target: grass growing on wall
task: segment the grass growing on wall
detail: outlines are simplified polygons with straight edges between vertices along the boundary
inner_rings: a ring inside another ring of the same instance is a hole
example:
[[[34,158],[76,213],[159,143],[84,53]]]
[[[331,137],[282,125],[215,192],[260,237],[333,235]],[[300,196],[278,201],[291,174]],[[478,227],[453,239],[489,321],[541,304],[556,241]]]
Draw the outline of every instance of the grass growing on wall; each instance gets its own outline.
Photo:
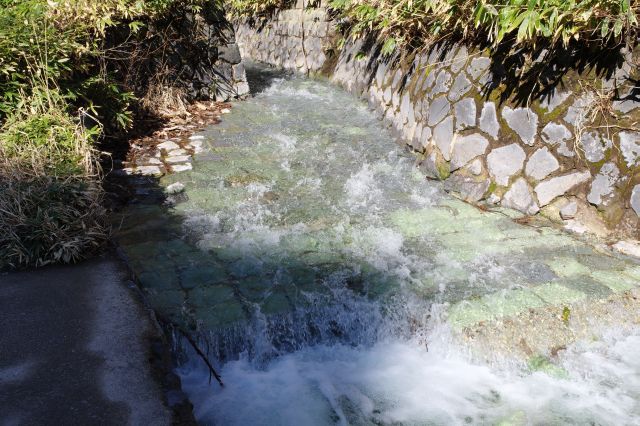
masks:
[[[594,70],[593,91],[608,99],[607,104],[620,97],[623,89],[616,87],[604,89],[599,81],[600,77],[609,78],[622,63],[630,58],[626,53],[632,52],[638,43],[638,14],[640,10],[640,0],[408,0],[330,0],[329,5],[339,17],[345,37],[377,36],[383,55],[391,55],[399,48],[400,53],[411,53],[459,42],[487,51],[492,61],[493,80],[487,85],[486,90],[498,90],[500,101],[510,100],[518,105],[529,105],[533,99],[542,99],[549,96],[565,77],[576,71],[584,76]],[[601,110],[603,117],[612,115],[612,110]]]
[[[640,0],[329,0],[329,6],[339,17],[347,34],[358,37],[375,33],[383,42],[383,53],[390,54],[400,45],[406,51],[416,50],[449,38],[472,41],[485,47],[506,49],[511,53],[517,53],[522,50],[536,50],[542,46],[552,49],[566,48],[574,41],[597,48],[614,48],[622,46],[635,46],[638,35],[638,12],[640,8]],[[254,18],[265,17],[276,10],[291,6],[292,2],[284,0],[229,0],[226,7],[234,18]],[[309,1],[307,6],[317,6],[317,2]]]

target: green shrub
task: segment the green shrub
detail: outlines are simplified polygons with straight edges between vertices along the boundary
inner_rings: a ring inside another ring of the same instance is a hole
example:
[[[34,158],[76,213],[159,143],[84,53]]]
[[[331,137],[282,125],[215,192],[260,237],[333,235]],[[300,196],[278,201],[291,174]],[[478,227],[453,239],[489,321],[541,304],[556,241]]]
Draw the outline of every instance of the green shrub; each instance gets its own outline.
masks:
[[[106,213],[101,204],[103,191],[100,185],[96,154],[92,142],[95,135],[87,131],[78,120],[68,115],[63,99],[56,90],[34,86],[32,94],[26,101],[23,107],[14,112],[0,129],[0,268],[16,268],[44,265],[57,262],[73,262],[92,254],[105,240],[108,234],[106,226]]]
[[[0,141],[4,155],[11,159],[13,166],[28,170],[28,174],[41,175],[47,175],[56,177],[81,176],[85,171],[85,162],[91,153],[83,145],[87,142],[78,137],[76,126],[63,114],[47,113],[33,115],[19,119],[12,117],[6,126],[6,131],[0,134]]]
[[[393,38],[396,43],[416,47],[424,45],[426,41],[436,41],[451,35],[472,39],[480,38],[495,47],[508,38],[514,51],[519,48],[540,43],[567,45],[573,40],[584,40],[604,47],[611,43],[635,42],[637,31],[637,13],[640,7],[640,1],[634,0],[477,0],[332,0],[330,5],[350,21],[353,33],[358,35],[368,31],[378,32],[383,39]]]
[[[110,33],[123,34],[127,43],[132,43],[135,35],[151,23],[179,9],[186,11],[198,11],[204,4],[221,5],[220,0],[59,0],[0,0],[0,123],[14,109],[24,103],[24,96],[31,96],[33,80],[44,82],[46,86],[58,87],[70,106],[85,108],[105,124],[117,123],[119,127],[124,128],[132,125],[130,109],[132,95],[125,81],[126,76],[114,74],[108,65],[109,60],[125,62],[132,57],[131,47],[109,46]]]
[[[255,18],[267,16],[277,9],[284,9],[292,4],[293,0],[228,0],[226,5],[230,14],[236,18]]]
[[[73,127],[69,126],[65,119],[51,114],[29,116],[25,121],[9,122],[8,131],[0,136],[7,155],[21,164],[30,164],[33,168],[33,161],[41,162],[40,168],[54,176],[65,175],[73,175],[81,173],[82,153],[75,148],[76,141]]]
[[[108,84],[109,76],[100,65],[103,53],[101,49],[105,21],[80,14],[84,7],[74,8],[74,14],[67,12],[67,7],[73,3],[67,0],[55,3],[42,0],[0,0],[4,5],[0,9],[0,122],[15,109],[25,104],[35,88],[34,81],[45,86],[57,87],[67,102],[90,108],[94,106],[117,101],[121,93],[117,92],[103,98],[92,98],[90,88]]]
[[[34,85],[31,96],[24,99],[25,103],[11,114],[0,128],[0,162],[4,170],[35,177],[49,176],[59,178],[77,177],[90,179],[97,176],[97,159],[93,144],[98,131],[87,130],[80,122],[79,118],[71,117],[66,111],[67,104],[57,90]]]

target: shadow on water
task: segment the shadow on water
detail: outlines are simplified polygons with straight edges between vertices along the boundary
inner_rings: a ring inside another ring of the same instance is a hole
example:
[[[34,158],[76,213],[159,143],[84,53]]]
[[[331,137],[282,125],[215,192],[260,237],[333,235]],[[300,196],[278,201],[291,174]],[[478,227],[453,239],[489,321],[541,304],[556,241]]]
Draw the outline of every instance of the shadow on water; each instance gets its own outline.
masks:
[[[273,84],[275,80],[290,77],[294,74],[280,69],[260,67],[252,63],[244,62],[247,63],[246,70],[246,74],[250,89],[250,94],[253,96],[262,92]]]
[[[202,250],[185,230],[185,217],[175,212],[173,205],[185,201],[179,196],[167,196],[151,181],[144,182],[145,195],[132,200],[116,237],[150,304],[166,324],[198,337],[206,344],[208,354],[219,362],[236,358],[240,352],[246,352],[258,362],[311,345],[340,343],[350,345],[368,345],[375,342],[383,324],[383,317],[406,314],[401,312],[400,284],[397,276],[361,260],[319,248],[314,240],[300,241],[283,239],[275,251],[271,244],[253,244],[248,250],[239,250],[237,246],[221,246]],[[410,334],[425,318],[408,318],[404,324],[397,323],[396,335]],[[236,239],[255,238],[254,234],[238,233]],[[198,233],[205,232],[208,224],[202,223]],[[389,301],[383,306],[377,302],[382,299]]]

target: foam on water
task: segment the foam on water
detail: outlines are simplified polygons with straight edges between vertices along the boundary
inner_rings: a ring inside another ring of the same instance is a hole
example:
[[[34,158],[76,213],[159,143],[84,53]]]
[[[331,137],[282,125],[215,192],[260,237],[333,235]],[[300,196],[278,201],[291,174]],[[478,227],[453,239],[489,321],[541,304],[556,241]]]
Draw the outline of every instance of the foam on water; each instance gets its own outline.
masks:
[[[296,147],[297,141],[295,137],[290,136],[280,133],[275,134],[271,135],[279,144],[284,154],[291,153]]]
[[[633,425],[640,423],[640,360],[640,334],[630,335],[609,335],[602,343],[584,342],[571,346],[560,362],[570,373],[563,377],[554,377],[542,372],[531,373],[524,367],[504,366],[498,368],[470,362],[446,339],[430,342],[428,349],[411,341],[381,341],[370,347],[356,347],[340,345],[308,347],[277,358],[261,369],[244,357],[226,364],[221,371],[227,383],[223,390],[208,384],[206,373],[197,367],[184,368],[183,385],[195,401],[197,418],[208,424],[243,425],[416,424],[450,425],[465,424],[569,424]]]
[[[349,198],[350,203],[355,206],[364,206],[368,205],[380,195],[380,190],[378,187],[375,177],[374,171],[369,164],[364,164],[359,171],[351,176],[345,183],[345,190]]]
[[[262,94],[266,96],[292,97],[302,98],[309,101],[318,101],[327,100],[319,93],[314,92],[305,86],[299,87],[292,87],[286,84],[288,80],[284,79],[275,79],[270,86]]]

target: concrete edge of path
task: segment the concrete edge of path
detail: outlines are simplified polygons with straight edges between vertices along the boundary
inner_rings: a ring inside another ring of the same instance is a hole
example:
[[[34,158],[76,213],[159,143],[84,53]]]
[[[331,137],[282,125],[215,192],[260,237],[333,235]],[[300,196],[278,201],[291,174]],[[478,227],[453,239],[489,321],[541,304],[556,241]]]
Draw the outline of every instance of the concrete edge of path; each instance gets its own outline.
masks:
[[[103,265],[106,269],[104,273],[109,276],[109,269],[121,275],[121,286],[103,286],[96,296],[98,317],[108,320],[104,322],[96,322],[91,347],[97,352],[104,352],[106,366],[103,378],[103,389],[110,399],[117,400],[121,398],[121,389],[127,389],[130,394],[126,399],[137,407],[137,412],[132,412],[132,424],[140,425],[161,424],[162,419],[158,418],[158,423],[153,422],[151,415],[154,411],[153,404],[143,398],[137,400],[138,390],[144,392],[145,384],[142,380],[149,382],[149,377],[143,378],[129,375],[125,372],[130,366],[129,353],[121,351],[112,341],[112,336],[119,335],[121,343],[145,356],[147,374],[160,386],[163,405],[170,410],[171,424],[183,426],[196,425],[192,405],[187,396],[182,390],[179,376],[173,372],[171,345],[156,317],[154,310],[146,302],[142,292],[132,279],[132,273],[125,260],[117,254],[112,254],[110,265]],[[129,327],[137,322],[141,327]],[[129,309],[123,310],[126,305]]]

